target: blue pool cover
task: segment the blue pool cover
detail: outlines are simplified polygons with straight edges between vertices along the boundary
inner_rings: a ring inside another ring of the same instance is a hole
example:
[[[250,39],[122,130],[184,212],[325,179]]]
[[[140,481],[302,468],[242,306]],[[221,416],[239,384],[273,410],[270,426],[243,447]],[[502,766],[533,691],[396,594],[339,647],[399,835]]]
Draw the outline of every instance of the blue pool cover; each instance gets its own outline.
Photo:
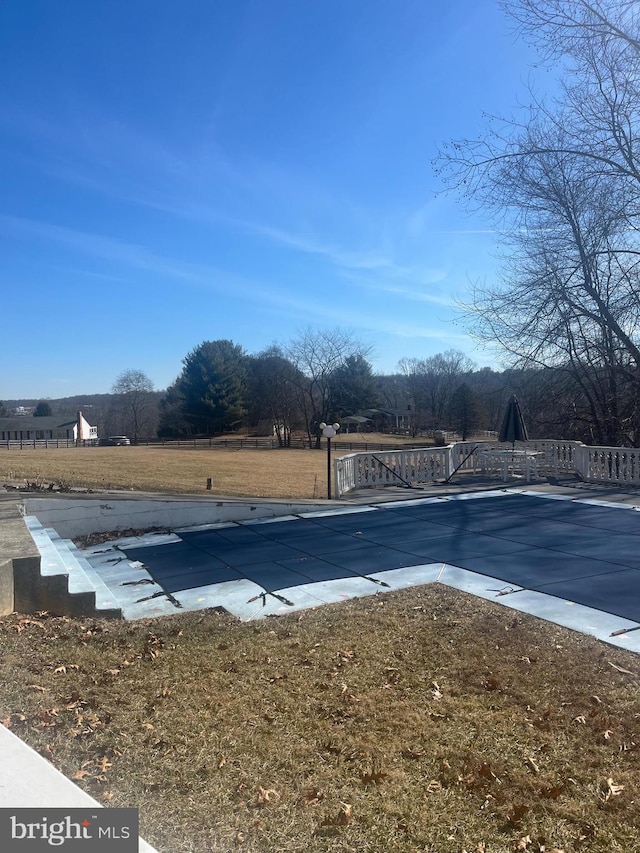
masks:
[[[374,585],[382,582],[370,574],[416,565],[444,563],[640,622],[640,512],[633,509],[507,493],[494,498],[393,503],[363,511],[329,514],[257,524],[248,524],[178,533],[181,541],[169,544],[124,549],[128,559],[142,562],[153,579],[169,594],[227,581],[249,579],[268,594],[315,582],[351,578],[369,578]]]

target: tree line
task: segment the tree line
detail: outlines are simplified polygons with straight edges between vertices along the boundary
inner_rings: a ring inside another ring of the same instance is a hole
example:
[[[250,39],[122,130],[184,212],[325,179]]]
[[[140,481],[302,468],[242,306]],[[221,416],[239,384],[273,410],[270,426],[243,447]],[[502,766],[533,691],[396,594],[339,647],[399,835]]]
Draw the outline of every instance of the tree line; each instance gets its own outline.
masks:
[[[487,370],[478,371],[464,354],[453,349],[425,359],[401,358],[395,374],[374,374],[370,359],[371,349],[349,331],[341,329],[307,329],[287,344],[275,344],[253,355],[232,340],[203,341],[183,358],[180,374],[165,391],[156,390],[151,379],[140,369],[126,369],[114,381],[111,394],[81,396],[37,402],[35,414],[68,414],[81,408],[91,423],[98,426],[99,435],[125,434],[135,441],[159,438],[210,437],[239,431],[273,436],[283,448],[291,445],[292,436],[305,435],[309,446],[320,446],[320,423],[341,421],[362,412],[368,417],[365,421],[343,425],[343,432],[356,430],[397,431],[396,414],[402,414],[402,430],[414,436],[431,429],[455,430],[466,436],[476,429],[494,429],[501,405],[513,388],[511,380],[506,388],[500,374]],[[11,401],[13,405],[34,403],[34,401]]]
[[[462,352],[452,349],[425,358],[401,357],[393,374],[374,374],[369,349],[351,333],[341,329],[325,330],[308,329],[286,345],[274,345],[253,355],[231,340],[204,341],[185,355],[179,375],[165,391],[156,390],[150,378],[141,369],[127,369],[115,379],[111,394],[89,395],[37,402],[37,414],[69,414],[81,408],[91,423],[98,426],[99,435],[127,434],[134,442],[160,438],[212,437],[233,432],[272,435],[283,448],[290,445],[293,436],[305,435],[310,446],[320,446],[320,422],[343,422],[342,433],[363,429],[397,432],[394,414],[402,414],[402,431],[420,440],[422,434],[442,430],[468,438],[480,432],[499,430],[506,403],[513,392],[518,395],[530,433],[533,438],[566,438],[600,444],[581,384],[563,369],[531,367],[502,369],[480,368]],[[369,418],[360,425],[347,422],[350,416],[362,413]],[[11,404],[32,405],[37,401],[20,400]]]

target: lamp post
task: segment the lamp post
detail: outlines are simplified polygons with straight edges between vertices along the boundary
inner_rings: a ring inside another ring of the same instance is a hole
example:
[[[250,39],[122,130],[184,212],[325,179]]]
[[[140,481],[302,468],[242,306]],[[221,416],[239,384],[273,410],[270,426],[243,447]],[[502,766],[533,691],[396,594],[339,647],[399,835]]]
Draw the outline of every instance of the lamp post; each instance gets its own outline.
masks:
[[[323,422],[319,424],[319,426],[323,435],[327,440],[327,495],[328,499],[332,499],[331,490],[331,438],[335,436],[340,428],[340,424],[336,423],[332,424],[327,424]]]

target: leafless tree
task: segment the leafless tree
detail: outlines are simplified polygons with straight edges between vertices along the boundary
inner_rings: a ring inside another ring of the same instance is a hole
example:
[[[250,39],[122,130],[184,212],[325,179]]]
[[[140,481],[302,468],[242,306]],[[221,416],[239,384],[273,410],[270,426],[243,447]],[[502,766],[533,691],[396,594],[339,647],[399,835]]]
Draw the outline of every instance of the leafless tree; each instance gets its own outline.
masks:
[[[333,413],[333,395],[336,375],[339,369],[343,367],[349,358],[366,358],[372,349],[359,340],[352,331],[339,327],[331,329],[316,330],[309,327],[297,335],[284,349],[287,356],[294,365],[302,378],[294,382],[310,445],[315,442],[315,447],[320,447],[320,432],[318,428],[320,423],[331,421]]]
[[[617,199],[606,176],[584,176],[578,157],[551,151],[527,159],[525,168],[510,171],[503,163],[495,175],[497,192],[517,209],[519,226],[511,235],[508,244],[510,251],[503,281],[496,286],[477,288],[472,302],[473,330],[480,339],[496,341],[522,366],[554,367],[569,373],[582,390],[583,400],[597,439],[602,444],[629,440],[633,427],[620,404],[632,391],[640,371],[640,351],[636,342],[640,318],[640,259],[634,247],[634,236],[627,226],[623,197]]]
[[[557,58],[569,52],[574,54],[584,50],[586,44],[593,40],[614,38],[627,44],[640,53],[640,42],[638,35],[640,13],[637,0],[503,0],[501,5],[517,24],[521,33],[538,47],[543,55],[553,58]]]
[[[474,368],[474,363],[462,351],[450,349],[423,359],[411,358],[402,358],[398,364],[398,370],[405,376],[412,414],[411,420],[414,435],[423,427],[448,427],[451,400],[455,391]]]
[[[113,393],[119,395],[125,421],[126,429],[135,444],[142,435],[154,432],[154,421],[157,414],[157,407],[152,397],[154,385],[151,379],[141,370],[129,369],[122,372],[116,380],[112,388]]]
[[[589,423],[594,439],[606,444],[640,438],[634,400],[639,397],[640,251],[640,17],[638,4],[601,0],[509,0],[504,5],[526,35],[541,49],[545,59],[563,59],[562,95],[550,105],[533,97],[524,121],[493,121],[489,132],[481,140],[452,142],[437,161],[448,184],[460,191],[468,204],[481,206],[492,215],[504,234],[502,277],[496,286],[477,286],[470,304],[473,330],[481,340],[496,342],[519,366],[553,367],[568,374],[576,394],[575,419]]]

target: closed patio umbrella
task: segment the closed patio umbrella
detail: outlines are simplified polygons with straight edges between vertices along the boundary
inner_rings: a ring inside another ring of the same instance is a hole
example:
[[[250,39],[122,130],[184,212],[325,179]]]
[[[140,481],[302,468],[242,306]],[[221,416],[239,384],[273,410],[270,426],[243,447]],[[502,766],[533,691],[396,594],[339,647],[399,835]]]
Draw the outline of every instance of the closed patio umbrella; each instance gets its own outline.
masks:
[[[512,442],[512,450],[515,446],[515,441],[528,441],[528,436],[527,431],[517,398],[514,394],[508,402],[499,436],[499,442]]]

